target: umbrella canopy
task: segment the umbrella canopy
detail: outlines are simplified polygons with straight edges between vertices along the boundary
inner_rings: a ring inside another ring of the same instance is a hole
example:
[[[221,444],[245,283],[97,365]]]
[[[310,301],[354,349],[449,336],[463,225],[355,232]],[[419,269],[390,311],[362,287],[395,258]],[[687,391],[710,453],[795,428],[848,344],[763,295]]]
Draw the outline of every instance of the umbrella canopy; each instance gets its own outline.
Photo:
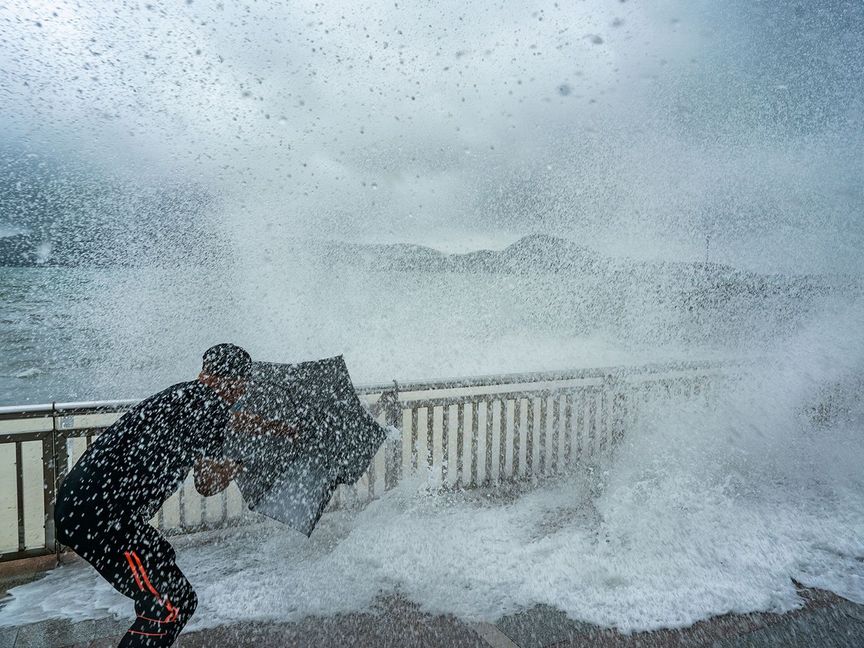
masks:
[[[385,438],[386,432],[362,405],[355,391],[342,356],[295,364],[255,362],[247,392],[234,407],[239,411],[271,421],[279,421],[300,430],[295,438],[273,435],[251,435],[241,430],[229,430],[226,439],[226,456],[244,461],[244,470],[236,481],[249,508],[278,520],[305,534],[310,535],[337,486],[341,484],[353,484],[364,474]]]

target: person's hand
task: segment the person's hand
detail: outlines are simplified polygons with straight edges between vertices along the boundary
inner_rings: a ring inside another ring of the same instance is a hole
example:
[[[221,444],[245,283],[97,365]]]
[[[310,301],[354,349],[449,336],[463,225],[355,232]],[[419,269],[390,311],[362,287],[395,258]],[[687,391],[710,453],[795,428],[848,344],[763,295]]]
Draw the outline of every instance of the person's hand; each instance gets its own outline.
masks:
[[[243,471],[243,465],[241,461],[228,459],[218,460],[203,457],[196,462],[194,469],[194,478],[196,490],[202,495],[209,497],[223,491],[235,477]]]

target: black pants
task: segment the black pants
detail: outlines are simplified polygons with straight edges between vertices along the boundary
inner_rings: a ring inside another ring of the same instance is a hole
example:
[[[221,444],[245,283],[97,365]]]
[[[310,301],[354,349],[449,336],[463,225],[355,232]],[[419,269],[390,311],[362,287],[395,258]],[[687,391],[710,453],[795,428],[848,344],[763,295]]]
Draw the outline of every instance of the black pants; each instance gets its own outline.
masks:
[[[77,533],[71,536],[60,531],[57,537],[92,565],[117,590],[134,601],[137,618],[119,644],[120,647],[154,647],[171,646],[197,606],[197,597],[190,583],[175,563],[176,556],[172,547],[157,530],[147,523],[142,521],[137,523],[130,523],[105,531],[87,534]]]

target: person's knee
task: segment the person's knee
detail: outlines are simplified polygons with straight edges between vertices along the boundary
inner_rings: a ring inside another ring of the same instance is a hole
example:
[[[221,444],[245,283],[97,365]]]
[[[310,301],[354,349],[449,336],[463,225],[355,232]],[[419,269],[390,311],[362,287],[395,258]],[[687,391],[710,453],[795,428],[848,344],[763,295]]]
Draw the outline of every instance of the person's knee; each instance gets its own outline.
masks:
[[[198,605],[198,600],[196,592],[189,585],[182,593],[176,604],[178,609],[178,620],[181,624],[185,624],[189,620],[196,610]]]

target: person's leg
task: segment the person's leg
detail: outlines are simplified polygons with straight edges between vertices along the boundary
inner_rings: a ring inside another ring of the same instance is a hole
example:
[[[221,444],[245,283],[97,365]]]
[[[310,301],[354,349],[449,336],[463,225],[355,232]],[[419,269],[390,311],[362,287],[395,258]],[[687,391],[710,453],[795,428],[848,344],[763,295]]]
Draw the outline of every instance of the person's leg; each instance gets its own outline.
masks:
[[[146,646],[156,647],[171,646],[197,606],[197,598],[191,585],[177,566],[173,548],[151,525],[143,523],[139,526],[123,530],[121,541],[89,542],[87,547],[75,548],[107,580],[120,592],[135,601],[136,619],[118,646],[124,648]]]
[[[134,598],[137,618],[121,642],[119,647],[148,646],[170,646],[197,608],[197,597],[190,583],[176,564],[174,551],[170,544],[153,529],[155,541],[123,553],[138,590]]]

